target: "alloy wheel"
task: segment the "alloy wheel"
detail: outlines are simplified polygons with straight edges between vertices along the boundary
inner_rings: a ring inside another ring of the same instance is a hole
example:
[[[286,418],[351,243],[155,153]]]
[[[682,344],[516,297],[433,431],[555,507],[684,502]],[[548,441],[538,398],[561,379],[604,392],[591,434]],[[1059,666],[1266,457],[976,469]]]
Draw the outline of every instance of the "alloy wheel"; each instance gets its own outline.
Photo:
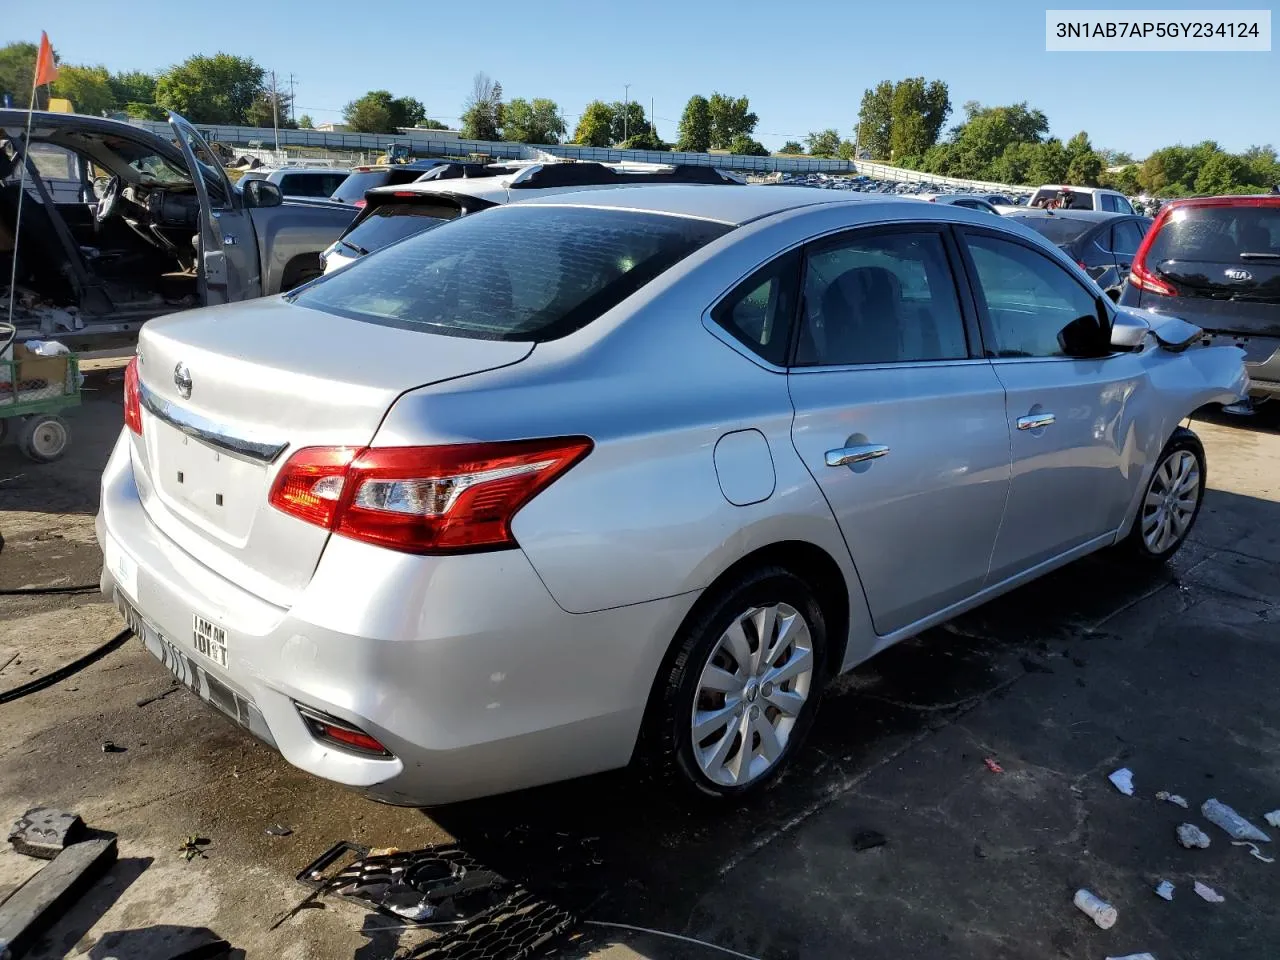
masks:
[[[780,760],[813,687],[815,661],[810,628],[803,615],[786,603],[751,607],[731,622],[718,640],[699,677],[691,720],[693,753],[703,774],[721,786],[743,786],[765,775]]]
[[[1141,517],[1142,542],[1152,554],[1162,554],[1171,549],[1186,535],[1196,511],[1200,496],[1200,469],[1195,455],[1188,450],[1180,449],[1172,452],[1164,459],[1154,473],[1144,500]]]

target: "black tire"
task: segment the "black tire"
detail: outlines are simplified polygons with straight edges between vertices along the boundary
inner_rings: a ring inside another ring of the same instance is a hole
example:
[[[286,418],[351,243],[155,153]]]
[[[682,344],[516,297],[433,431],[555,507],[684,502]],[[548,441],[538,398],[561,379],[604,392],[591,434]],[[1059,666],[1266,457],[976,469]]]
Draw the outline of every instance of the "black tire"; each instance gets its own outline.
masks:
[[[802,580],[782,567],[768,566],[740,574],[712,589],[680,631],[656,684],[646,739],[645,764],[665,783],[678,785],[717,802],[739,799],[757,793],[780,774],[800,748],[814,721],[827,677],[827,649],[826,617],[812,589]],[[701,769],[694,753],[692,718],[701,675],[725,630],[748,610],[780,603],[792,606],[807,624],[813,659],[809,690],[781,752],[768,770],[745,784],[729,786],[713,781]]]
[[[63,419],[53,415],[42,414],[29,417],[23,425],[18,441],[21,450],[31,460],[38,463],[48,463],[56,461],[64,455],[69,444],[70,432],[68,425]]]
[[[1194,526],[1203,503],[1207,474],[1206,461],[1203,446],[1196,434],[1186,428],[1178,427],[1157,458],[1156,465],[1143,490],[1141,501],[1131,529],[1121,545],[1131,558],[1154,565],[1162,564],[1171,558],[1183,544]],[[1157,552],[1150,547],[1143,536],[1143,519],[1147,512],[1146,499],[1156,484],[1161,465],[1180,451],[1186,451],[1194,456],[1198,473],[1197,498],[1186,528],[1171,545]]]

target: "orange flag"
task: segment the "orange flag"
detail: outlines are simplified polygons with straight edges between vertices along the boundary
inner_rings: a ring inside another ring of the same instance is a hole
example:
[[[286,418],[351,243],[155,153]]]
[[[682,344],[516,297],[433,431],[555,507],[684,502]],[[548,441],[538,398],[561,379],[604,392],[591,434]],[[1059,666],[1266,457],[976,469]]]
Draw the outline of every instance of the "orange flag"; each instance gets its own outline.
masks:
[[[42,31],[42,37],[36,64],[34,84],[37,87],[55,82],[58,76],[58,69],[54,60],[53,51],[46,33]]]

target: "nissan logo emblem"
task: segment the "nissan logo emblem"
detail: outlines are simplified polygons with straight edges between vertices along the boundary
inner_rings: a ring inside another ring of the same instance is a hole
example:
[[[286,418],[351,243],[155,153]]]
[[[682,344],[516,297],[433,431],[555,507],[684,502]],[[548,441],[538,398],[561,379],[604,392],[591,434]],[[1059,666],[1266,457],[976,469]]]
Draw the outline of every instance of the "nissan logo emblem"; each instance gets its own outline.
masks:
[[[174,372],[174,382],[180,395],[183,399],[187,399],[191,396],[193,384],[189,370],[185,363],[179,362],[176,366]]]

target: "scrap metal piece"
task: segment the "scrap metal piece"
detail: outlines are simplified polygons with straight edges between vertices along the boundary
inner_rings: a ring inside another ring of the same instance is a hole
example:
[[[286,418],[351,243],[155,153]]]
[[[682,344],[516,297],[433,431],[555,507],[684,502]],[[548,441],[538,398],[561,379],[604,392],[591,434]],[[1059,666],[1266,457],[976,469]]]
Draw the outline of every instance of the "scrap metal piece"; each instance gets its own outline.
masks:
[[[82,839],[85,829],[84,823],[78,814],[53,808],[37,807],[26,812],[15,824],[8,835],[8,839],[18,853],[38,858],[51,860],[58,856],[66,847]]]
[[[103,836],[71,844],[0,905],[0,950],[6,948],[14,957],[20,957],[33,946],[51,924],[66,914],[72,902],[115,862],[117,854],[116,837]]]

